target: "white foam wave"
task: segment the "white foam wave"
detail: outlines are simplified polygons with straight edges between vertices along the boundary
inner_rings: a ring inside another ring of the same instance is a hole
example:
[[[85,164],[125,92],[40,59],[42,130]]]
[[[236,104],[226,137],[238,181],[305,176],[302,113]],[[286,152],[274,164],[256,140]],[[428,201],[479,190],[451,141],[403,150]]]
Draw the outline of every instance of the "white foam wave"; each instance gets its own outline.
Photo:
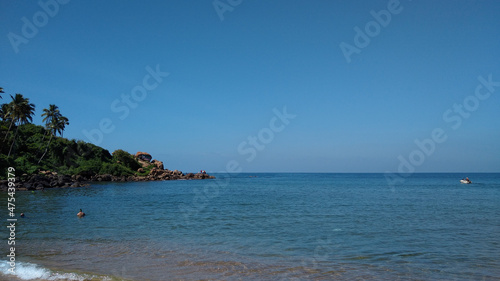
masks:
[[[4,261],[0,263],[0,275],[14,277],[23,280],[47,280],[51,281],[64,280],[78,281],[93,280],[102,280],[104,281],[111,280],[111,278],[104,276],[99,276],[93,275],[72,273],[62,272],[57,272],[47,269],[35,264],[23,262],[16,262],[15,268],[14,272],[8,270],[11,268],[8,262]]]

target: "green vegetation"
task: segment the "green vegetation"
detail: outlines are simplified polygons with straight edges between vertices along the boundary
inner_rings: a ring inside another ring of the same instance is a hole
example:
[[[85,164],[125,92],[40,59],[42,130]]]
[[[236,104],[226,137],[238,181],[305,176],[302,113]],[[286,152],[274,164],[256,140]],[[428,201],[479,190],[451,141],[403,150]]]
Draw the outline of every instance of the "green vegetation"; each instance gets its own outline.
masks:
[[[113,157],[114,163],[120,164],[125,167],[133,171],[135,171],[142,167],[141,166],[135,158],[134,156],[123,150],[120,149],[113,152]]]
[[[88,177],[98,174],[110,174],[116,176],[140,175],[136,172],[141,166],[135,157],[123,150],[117,150],[111,155],[108,150],[80,140],[70,140],[56,135],[63,135],[65,127],[70,124],[68,118],[63,116],[57,106],[52,104],[42,112],[44,126],[31,124],[35,111],[35,105],[30,103],[29,99],[20,94],[14,96],[10,95],[11,101],[0,105],[0,179],[6,179],[7,167],[15,167],[17,175],[36,173],[41,170],[48,170],[67,175],[82,175]],[[2,102],[6,100],[5,95],[0,95]],[[0,94],[4,93],[0,87]],[[147,173],[151,169],[146,169]]]
[[[148,165],[148,166],[142,169],[145,171],[141,172],[140,172],[135,173],[139,176],[147,176],[154,167],[155,169],[155,165],[151,164],[152,165]]]

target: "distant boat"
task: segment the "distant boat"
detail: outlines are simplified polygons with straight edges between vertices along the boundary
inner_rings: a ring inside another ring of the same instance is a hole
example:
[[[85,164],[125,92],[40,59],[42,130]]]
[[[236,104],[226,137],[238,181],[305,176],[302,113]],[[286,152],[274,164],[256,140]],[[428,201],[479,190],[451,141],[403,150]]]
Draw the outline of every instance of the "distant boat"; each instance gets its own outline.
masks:
[[[461,179],[460,182],[464,184],[471,184],[472,182],[468,179]]]

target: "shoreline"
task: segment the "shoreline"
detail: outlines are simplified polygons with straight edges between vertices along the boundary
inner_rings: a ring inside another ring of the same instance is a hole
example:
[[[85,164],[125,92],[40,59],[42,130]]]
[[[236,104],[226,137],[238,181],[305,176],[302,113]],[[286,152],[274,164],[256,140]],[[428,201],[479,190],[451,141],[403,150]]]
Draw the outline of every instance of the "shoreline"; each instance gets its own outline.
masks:
[[[155,181],[178,180],[192,180],[215,179],[215,177],[205,173],[184,173],[177,170],[173,170],[153,168],[148,175],[144,176],[131,175],[127,176],[115,176],[110,174],[94,175],[60,175],[56,172],[46,171],[41,171],[37,174],[29,175],[24,174],[24,175],[15,178],[16,186],[16,191],[26,191],[43,190],[46,188],[74,188],[90,186],[92,183],[99,182],[138,182]],[[0,190],[6,192],[8,189],[8,180],[0,180]]]

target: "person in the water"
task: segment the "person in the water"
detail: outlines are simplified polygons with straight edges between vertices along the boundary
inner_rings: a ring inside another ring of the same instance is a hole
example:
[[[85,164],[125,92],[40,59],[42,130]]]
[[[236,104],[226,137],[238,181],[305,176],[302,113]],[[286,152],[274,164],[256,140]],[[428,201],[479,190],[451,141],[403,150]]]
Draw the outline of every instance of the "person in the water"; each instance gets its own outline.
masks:
[[[77,213],[78,218],[79,217],[84,217],[85,215],[85,214],[82,210],[81,208],[79,213]]]

